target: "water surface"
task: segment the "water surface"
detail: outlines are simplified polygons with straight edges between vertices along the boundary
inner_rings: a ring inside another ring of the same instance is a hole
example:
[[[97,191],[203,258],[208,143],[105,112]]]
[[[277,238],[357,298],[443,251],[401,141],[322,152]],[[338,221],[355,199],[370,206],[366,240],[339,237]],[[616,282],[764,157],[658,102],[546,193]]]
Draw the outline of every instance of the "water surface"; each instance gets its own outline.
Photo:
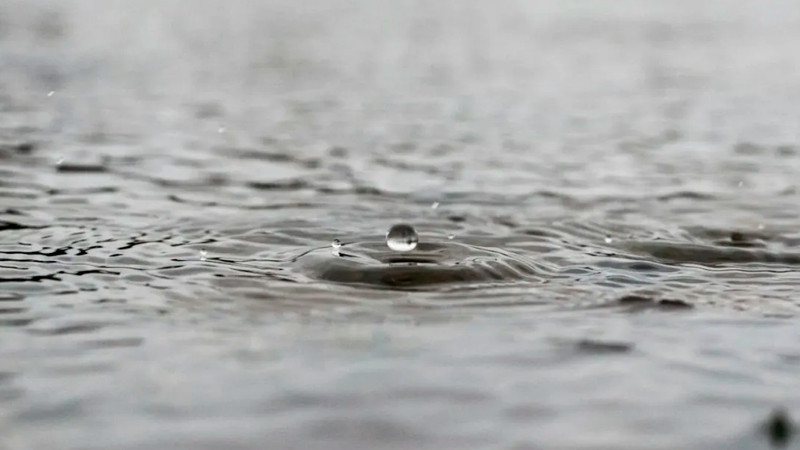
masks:
[[[265,1],[130,1],[0,1],[0,449],[269,448],[664,448],[770,448],[763,424],[775,409],[800,412],[799,216],[800,100],[800,8],[791,2],[517,2]],[[382,244],[387,229],[398,222],[414,224],[421,244],[412,252],[394,253]]]

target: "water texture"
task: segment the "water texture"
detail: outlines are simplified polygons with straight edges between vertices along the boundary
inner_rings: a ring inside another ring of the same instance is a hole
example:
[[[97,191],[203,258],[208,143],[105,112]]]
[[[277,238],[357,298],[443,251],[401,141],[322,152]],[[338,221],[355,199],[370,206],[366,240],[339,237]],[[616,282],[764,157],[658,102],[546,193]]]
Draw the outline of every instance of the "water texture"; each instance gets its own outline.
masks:
[[[307,448],[711,449],[800,448],[791,419],[800,412],[800,110],[800,6],[791,1],[443,1],[335,0],[199,1],[0,0],[0,449]],[[415,226],[420,242],[412,251],[394,252],[385,245],[386,231],[400,222]]]

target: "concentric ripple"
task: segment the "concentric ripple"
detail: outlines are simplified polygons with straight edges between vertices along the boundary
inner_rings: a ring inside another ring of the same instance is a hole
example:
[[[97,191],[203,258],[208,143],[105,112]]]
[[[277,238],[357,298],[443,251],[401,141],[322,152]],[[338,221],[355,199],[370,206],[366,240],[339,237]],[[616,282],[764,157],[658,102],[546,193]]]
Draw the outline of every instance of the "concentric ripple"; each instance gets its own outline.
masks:
[[[401,254],[390,250],[381,241],[367,241],[343,245],[336,256],[327,248],[313,250],[296,259],[295,266],[310,278],[338,283],[363,284],[386,288],[417,288],[448,284],[498,283],[517,281],[534,277],[538,272],[533,263],[520,255],[497,249],[481,247],[455,242],[440,242],[420,243],[414,251]]]
[[[658,242],[654,241],[644,242],[637,242],[633,241],[626,243],[623,247],[630,251],[647,255],[658,259],[662,261],[678,263],[692,263],[708,265],[729,264],[733,263],[744,264],[750,263],[773,264],[789,266],[800,265],[800,254],[796,253],[767,251],[757,248],[755,244],[748,246],[744,243],[734,246],[728,243],[717,243],[713,246],[709,245],[692,244],[672,242]]]

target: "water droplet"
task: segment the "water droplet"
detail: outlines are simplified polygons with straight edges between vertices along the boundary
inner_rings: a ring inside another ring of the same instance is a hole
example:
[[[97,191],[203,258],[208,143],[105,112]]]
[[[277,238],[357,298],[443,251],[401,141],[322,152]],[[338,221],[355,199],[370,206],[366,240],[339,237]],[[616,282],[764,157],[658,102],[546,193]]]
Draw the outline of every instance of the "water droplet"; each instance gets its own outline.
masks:
[[[438,202],[433,202],[431,205],[431,209],[435,210],[436,209],[439,207],[440,203]]]
[[[56,161],[56,165],[60,165],[59,166],[64,163],[65,159],[66,158],[62,157],[60,158]]]
[[[206,261],[207,259],[207,251],[203,249],[203,250],[200,251],[200,261]]]
[[[447,237],[447,239],[452,240],[456,237],[455,236],[454,234],[449,234]]]
[[[604,238],[604,242],[607,244],[611,244],[613,241],[613,239],[609,236],[607,236]]]
[[[763,224],[758,224],[757,228],[759,229],[757,230],[763,230],[765,229],[765,225]]]
[[[47,93],[47,97],[52,97],[55,93],[55,91],[50,91]]]
[[[740,180],[737,185],[739,188],[743,187],[744,183],[743,180]]]
[[[221,134],[226,132],[226,128],[224,126],[220,126],[217,131],[217,132]]]
[[[391,227],[386,236],[386,242],[390,249],[403,252],[410,251],[417,247],[418,241],[418,235],[415,229],[411,225],[405,224],[399,224]]]
[[[332,248],[332,254],[335,256],[339,256],[339,249],[340,249],[342,245],[339,239],[334,239],[331,244]]]

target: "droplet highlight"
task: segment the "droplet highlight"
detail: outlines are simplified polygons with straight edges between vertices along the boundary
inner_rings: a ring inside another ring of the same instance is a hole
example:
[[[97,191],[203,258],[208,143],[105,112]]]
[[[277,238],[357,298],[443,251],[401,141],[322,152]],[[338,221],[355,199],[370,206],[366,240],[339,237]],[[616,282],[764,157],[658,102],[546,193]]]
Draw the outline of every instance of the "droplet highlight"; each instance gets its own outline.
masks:
[[[434,210],[435,210],[439,207],[440,203],[438,202],[433,202],[431,205],[431,209]]]
[[[208,252],[204,249],[200,251],[200,261],[206,261],[207,259]]]
[[[386,243],[389,248],[395,251],[405,252],[410,251],[416,248],[418,243],[418,235],[415,229],[411,225],[405,224],[399,224],[391,227],[386,236]]]
[[[332,254],[335,256],[340,256],[339,251],[342,245],[340,240],[338,239],[334,239],[331,244],[332,250]]]

